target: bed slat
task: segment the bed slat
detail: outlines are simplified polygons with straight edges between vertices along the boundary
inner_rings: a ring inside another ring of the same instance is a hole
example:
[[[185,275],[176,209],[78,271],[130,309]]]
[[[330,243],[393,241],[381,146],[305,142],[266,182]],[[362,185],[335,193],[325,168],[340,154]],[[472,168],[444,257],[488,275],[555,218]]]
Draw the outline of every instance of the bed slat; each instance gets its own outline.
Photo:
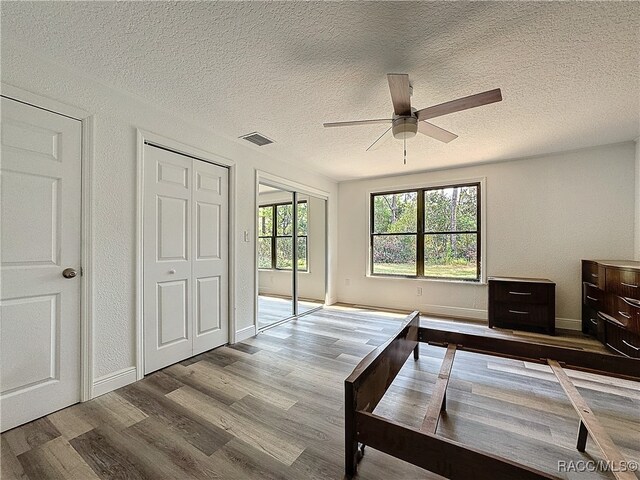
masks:
[[[422,424],[421,431],[433,434],[435,434],[440,416],[441,412],[446,410],[446,392],[455,355],[456,349],[456,344],[449,344],[442,362],[441,368],[428,406],[427,411]]]
[[[633,472],[629,471],[623,471],[621,467],[625,465],[626,461],[618,449],[609,435],[597,419],[584,399],[580,394],[564,370],[556,360],[549,359],[548,363],[580,418],[579,432],[578,437],[578,450],[584,452],[586,441],[585,427],[591,437],[601,450],[606,460],[612,462],[612,471],[615,477],[619,480],[638,480]]]

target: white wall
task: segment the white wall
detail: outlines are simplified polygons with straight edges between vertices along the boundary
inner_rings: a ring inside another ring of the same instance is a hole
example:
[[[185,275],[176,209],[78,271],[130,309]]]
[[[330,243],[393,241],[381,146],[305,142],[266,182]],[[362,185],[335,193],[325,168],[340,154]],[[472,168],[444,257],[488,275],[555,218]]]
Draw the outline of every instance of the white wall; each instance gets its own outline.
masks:
[[[635,260],[640,261],[640,138],[637,138],[635,144]]]
[[[343,183],[339,184],[339,301],[477,318],[486,318],[487,289],[484,285],[410,279],[394,279],[367,276],[369,234],[369,192],[452,181],[486,176],[486,223],[487,273],[491,276],[517,276],[549,278],[557,283],[557,317],[571,320],[560,320],[557,326],[578,328],[581,301],[580,262],[582,258],[630,259],[634,254],[634,143],[619,144],[533,158],[418,174]],[[423,296],[417,296],[417,286],[423,287]]]
[[[329,192],[329,249],[333,268],[335,264],[337,210],[337,185],[331,180],[268,157],[268,147],[247,146],[218,136],[205,125],[194,125],[191,120],[159,110],[140,99],[102,84],[73,70],[53,63],[9,42],[2,42],[2,82],[85,110],[95,115],[95,135],[94,196],[92,204],[95,237],[94,280],[94,379],[100,381],[102,392],[113,374],[135,366],[135,296],[136,128],[140,128],[233,160],[237,163],[235,286],[235,300],[236,330],[248,334],[254,323],[255,273],[255,188],[256,168]],[[244,230],[249,232],[249,243],[242,242]],[[333,291],[335,284],[329,276],[329,292]]]
[[[325,200],[300,194],[298,196],[299,201],[307,200],[308,204],[308,226],[307,242],[308,250],[307,254],[308,266],[307,271],[299,271],[298,276],[298,298],[325,301],[325,287],[326,227]],[[292,296],[292,272],[285,270],[269,270],[259,270],[259,293],[269,295]],[[292,194],[287,192],[260,193],[258,203],[262,205],[292,201]]]

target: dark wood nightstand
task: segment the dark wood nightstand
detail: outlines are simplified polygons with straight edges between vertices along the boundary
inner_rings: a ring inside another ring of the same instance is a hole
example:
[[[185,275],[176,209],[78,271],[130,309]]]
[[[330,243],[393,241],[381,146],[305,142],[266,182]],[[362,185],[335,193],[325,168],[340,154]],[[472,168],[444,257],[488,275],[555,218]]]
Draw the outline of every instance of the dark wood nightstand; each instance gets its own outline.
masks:
[[[489,289],[488,318],[490,328],[499,327],[533,331],[544,331],[550,335],[555,335],[555,283],[547,279],[508,277],[488,277]]]

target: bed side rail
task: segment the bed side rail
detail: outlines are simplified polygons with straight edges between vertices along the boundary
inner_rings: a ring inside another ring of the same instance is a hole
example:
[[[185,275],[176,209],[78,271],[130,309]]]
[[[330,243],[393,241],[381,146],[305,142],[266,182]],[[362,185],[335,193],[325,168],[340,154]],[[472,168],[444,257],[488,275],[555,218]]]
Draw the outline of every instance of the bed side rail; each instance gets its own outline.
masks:
[[[420,341],[439,345],[454,344],[458,345],[458,349],[472,352],[542,363],[546,363],[548,359],[553,359],[561,363],[564,367],[598,374],[607,374],[613,376],[637,381],[640,380],[640,360],[606,353],[602,353],[561,346],[557,346],[516,339],[507,339],[496,337],[449,331],[425,327],[420,327]]]
[[[346,470],[348,476],[354,476],[356,467],[358,450],[356,424],[356,411],[372,412],[382,398],[413,350],[417,356],[420,315],[418,311],[413,311],[403,322],[398,332],[387,341],[367,355],[355,368],[352,373],[345,381],[345,436]]]

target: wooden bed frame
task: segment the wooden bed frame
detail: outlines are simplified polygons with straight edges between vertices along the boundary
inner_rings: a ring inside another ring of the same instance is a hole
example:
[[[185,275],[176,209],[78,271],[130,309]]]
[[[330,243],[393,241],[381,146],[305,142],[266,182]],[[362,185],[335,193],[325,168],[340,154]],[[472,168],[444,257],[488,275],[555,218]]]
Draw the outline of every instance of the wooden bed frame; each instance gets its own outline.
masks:
[[[392,338],[365,357],[345,381],[345,472],[348,479],[357,474],[357,464],[362,459],[366,445],[450,479],[505,480],[549,479],[558,477],[437,435],[436,430],[441,411],[446,410],[446,390],[456,350],[460,350],[549,364],[579,416],[577,439],[577,450],[584,452],[588,435],[602,450],[605,459],[615,466],[625,466],[625,460],[564,371],[563,367],[638,381],[640,377],[640,360],[593,352],[526,341],[447,331],[420,326],[419,312],[413,312],[404,320],[400,329]],[[446,352],[421,429],[412,428],[374,414],[373,411],[412,352],[418,360],[420,342],[446,347]],[[633,472],[617,467],[613,473],[618,479],[638,480]]]

